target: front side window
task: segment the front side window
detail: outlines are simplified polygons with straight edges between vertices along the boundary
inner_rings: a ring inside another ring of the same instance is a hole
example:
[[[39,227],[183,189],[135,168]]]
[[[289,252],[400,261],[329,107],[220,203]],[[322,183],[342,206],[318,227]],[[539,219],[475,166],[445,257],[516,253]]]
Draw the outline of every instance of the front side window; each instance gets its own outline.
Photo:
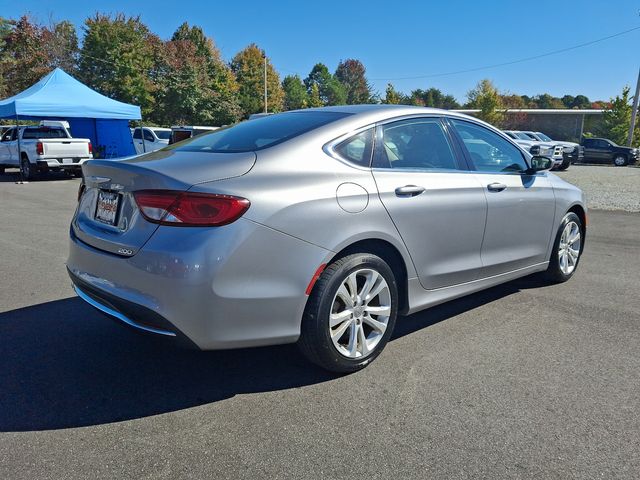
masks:
[[[2,137],[1,141],[3,142],[7,142],[12,140],[12,137],[14,129],[9,129],[11,130],[6,131]]]
[[[153,135],[150,131],[145,129],[144,132],[144,140],[150,142],[155,142],[155,139]]]
[[[373,135],[374,129],[370,128],[351,137],[343,141],[334,148],[334,151],[341,157],[360,166],[369,167],[371,157],[373,142]]]
[[[464,144],[475,167],[478,171],[497,172],[521,172],[527,169],[528,166],[520,150],[509,142],[500,136],[486,128],[469,122],[452,119],[452,122],[459,134]]]
[[[374,162],[374,167],[379,168],[404,169],[439,170],[450,170],[458,168],[455,156],[441,121],[436,118],[417,118],[381,125],[381,142],[377,144]]]

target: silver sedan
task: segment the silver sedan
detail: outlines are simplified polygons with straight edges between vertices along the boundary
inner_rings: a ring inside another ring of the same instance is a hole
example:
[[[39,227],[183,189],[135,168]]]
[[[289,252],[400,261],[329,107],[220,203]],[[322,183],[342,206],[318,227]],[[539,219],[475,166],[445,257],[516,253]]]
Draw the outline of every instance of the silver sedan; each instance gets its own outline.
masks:
[[[120,161],[94,160],[83,165],[84,178],[70,231],[71,245],[67,267],[77,294],[99,310],[135,328],[172,338],[200,349],[221,349],[297,342],[302,352],[313,362],[332,371],[351,372],[366,366],[380,354],[392,333],[397,317],[539,271],[549,283],[567,281],[574,273],[584,246],[587,214],[582,192],[549,172],[551,160],[531,156],[500,131],[474,118],[440,110],[402,106],[370,105],[301,110],[264,117],[196,137],[152,153]]]

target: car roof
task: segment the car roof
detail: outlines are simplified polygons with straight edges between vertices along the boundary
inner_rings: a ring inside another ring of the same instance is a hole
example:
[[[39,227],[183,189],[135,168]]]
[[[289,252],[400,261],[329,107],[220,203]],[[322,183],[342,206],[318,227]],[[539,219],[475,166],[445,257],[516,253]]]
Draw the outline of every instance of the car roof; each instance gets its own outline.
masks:
[[[323,107],[295,110],[284,112],[282,114],[294,114],[300,112],[333,112],[347,114],[344,118],[335,122],[335,125],[354,122],[363,124],[370,123],[374,123],[395,117],[414,115],[434,115],[454,117],[471,120],[478,123],[487,124],[476,117],[453,111],[428,107],[404,105],[374,104],[361,104],[359,105],[347,105]]]

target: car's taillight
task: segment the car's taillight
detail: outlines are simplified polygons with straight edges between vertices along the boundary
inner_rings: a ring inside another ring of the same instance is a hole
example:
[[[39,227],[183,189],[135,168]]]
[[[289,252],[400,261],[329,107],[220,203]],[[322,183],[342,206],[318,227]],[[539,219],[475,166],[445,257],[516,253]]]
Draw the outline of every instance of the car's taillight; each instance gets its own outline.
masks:
[[[222,226],[233,222],[242,216],[250,206],[249,200],[229,195],[215,194],[182,192],[165,190],[142,190],[134,192],[134,197],[142,214],[148,221],[164,225],[181,226]]]
[[[41,142],[37,142],[36,145],[36,153],[39,155],[43,155],[44,153],[43,143]]]
[[[93,154],[93,149],[92,144],[90,141],[88,144],[88,150],[89,154]]]

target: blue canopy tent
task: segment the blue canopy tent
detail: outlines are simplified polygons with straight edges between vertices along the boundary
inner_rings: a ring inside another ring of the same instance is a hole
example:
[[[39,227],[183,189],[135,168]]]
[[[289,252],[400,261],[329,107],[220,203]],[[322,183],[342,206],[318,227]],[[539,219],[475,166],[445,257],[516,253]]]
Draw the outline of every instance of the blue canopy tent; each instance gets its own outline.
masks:
[[[58,67],[34,85],[14,96],[0,101],[0,118],[10,118],[18,120],[63,119],[69,121],[73,136],[79,138],[89,138],[94,146],[94,152],[110,158],[134,155],[135,151],[128,124],[129,120],[141,120],[140,107],[113,100],[91,89]]]

